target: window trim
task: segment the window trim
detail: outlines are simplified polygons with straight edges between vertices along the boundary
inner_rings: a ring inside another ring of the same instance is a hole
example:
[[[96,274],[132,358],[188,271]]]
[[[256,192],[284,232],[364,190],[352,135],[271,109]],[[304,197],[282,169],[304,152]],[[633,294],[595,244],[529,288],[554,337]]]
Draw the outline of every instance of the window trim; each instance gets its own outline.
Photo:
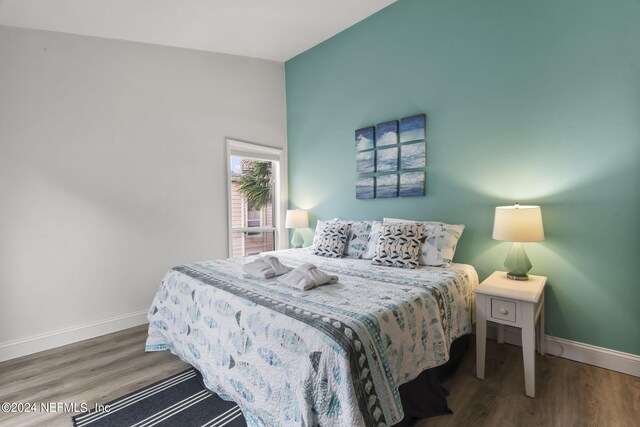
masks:
[[[287,171],[286,148],[278,148],[226,138],[227,207],[227,215],[228,223],[227,228],[228,256],[233,257],[233,232],[240,232],[247,231],[254,232],[263,231],[274,231],[274,245],[276,250],[288,248],[288,235],[284,227],[285,215],[288,204]],[[232,193],[231,156],[239,156],[256,160],[273,161],[274,193],[274,227],[258,227],[232,228]]]

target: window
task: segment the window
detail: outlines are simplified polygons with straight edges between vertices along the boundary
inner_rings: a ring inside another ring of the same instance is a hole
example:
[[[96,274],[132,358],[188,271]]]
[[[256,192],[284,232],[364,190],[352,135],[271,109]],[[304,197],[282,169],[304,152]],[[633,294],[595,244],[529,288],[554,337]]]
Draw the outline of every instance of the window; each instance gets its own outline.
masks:
[[[273,219],[272,211],[272,207],[270,203],[268,207],[263,208],[259,210],[250,208],[248,203],[245,202],[244,205],[247,210],[247,227],[251,228],[254,227],[259,227],[272,225],[272,217]],[[260,233],[254,232],[248,232],[248,236],[254,236]],[[271,215],[266,214],[268,211]],[[269,217],[267,220],[267,216]]]
[[[286,207],[281,196],[283,192],[283,150],[231,140],[227,140],[229,211],[229,256],[234,257],[250,255],[286,247],[287,236],[282,227],[283,218],[282,213]]]

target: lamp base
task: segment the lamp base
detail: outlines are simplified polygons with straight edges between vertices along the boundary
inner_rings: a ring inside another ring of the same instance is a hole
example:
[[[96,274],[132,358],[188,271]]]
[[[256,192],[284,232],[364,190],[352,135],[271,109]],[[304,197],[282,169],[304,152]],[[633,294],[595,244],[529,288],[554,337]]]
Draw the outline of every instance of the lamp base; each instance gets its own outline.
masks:
[[[528,272],[532,267],[529,259],[520,242],[514,242],[505,260],[504,265],[507,270],[507,278],[514,280],[519,280],[523,281],[528,280]]]
[[[299,229],[295,229],[292,238],[291,243],[293,247],[294,248],[301,248],[304,243],[304,239]]]

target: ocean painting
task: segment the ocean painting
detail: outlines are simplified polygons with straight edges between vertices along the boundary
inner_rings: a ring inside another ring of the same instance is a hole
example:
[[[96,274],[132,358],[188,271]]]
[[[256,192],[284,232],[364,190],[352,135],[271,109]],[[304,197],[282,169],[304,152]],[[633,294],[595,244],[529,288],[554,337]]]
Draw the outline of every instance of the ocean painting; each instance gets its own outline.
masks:
[[[400,122],[400,142],[407,142],[421,140],[425,140],[425,134],[426,116],[427,115],[423,114],[402,118]]]
[[[359,177],[356,181],[356,199],[373,199],[375,196],[375,177]]]
[[[356,170],[358,176],[363,174],[375,172],[375,157],[375,151],[366,151],[364,152],[358,152],[356,155]]]
[[[424,168],[426,163],[425,150],[425,144],[426,143],[422,142],[402,145],[400,149],[401,153],[400,162],[400,167],[402,170],[409,169]]]
[[[398,174],[391,174],[389,175],[384,175],[376,177],[376,198],[387,198],[398,197]]]
[[[374,126],[361,129],[355,131],[355,137],[356,147],[357,151],[369,150],[374,148]]]
[[[390,145],[394,145],[398,143],[398,120],[381,123],[377,125],[376,135],[377,135],[376,143],[376,147],[380,147]]]
[[[388,148],[384,149],[376,150],[377,155],[376,164],[376,172],[393,171],[398,171],[398,147],[393,148]]]
[[[400,173],[400,197],[417,197],[425,195],[425,172],[408,172],[406,173]]]

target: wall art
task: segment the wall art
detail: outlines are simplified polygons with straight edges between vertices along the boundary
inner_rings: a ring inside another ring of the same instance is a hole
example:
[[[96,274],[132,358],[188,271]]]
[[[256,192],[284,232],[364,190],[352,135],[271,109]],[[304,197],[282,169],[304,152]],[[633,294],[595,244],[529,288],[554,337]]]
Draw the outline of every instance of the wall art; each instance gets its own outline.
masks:
[[[355,131],[355,139],[356,147],[357,151],[361,151],[373,149],[374,147],[375,136],[374,135],[374,128],[375,127],[371,126],[366,128],[360,129]]]
[[[425,148],[425,142],[419,142],[417,143],[413,143],[401,145],[400,149],[401,153],[400,164],[400,169],[404,170],[411,169],[424,168],[426,163]]]
[[[376,150],[376,172],[394,171],[398,171],[398,147],[391,148],[387,148],[381,149]]]
[[[366,174],[375,172],[376,166],[376,151],[364,151],[356,153],[356,171],[358,175]]]
[[[394,120],[378,124],[376,132],[376,147],[382,147],[390,145],[394,145],[398,143],[398,121]]]
[[[389,174],[387,175],[383,175],[376,177],[376,198],[389,198],[398,197],[398,174]]]
[[[424,141],[425,137],[426,117],[425,113],[413,116],[408,117],[400,119],[400,142]]]
[[[356,181],[356,199],[373,199],[375,196],[375,177],[358,177]]]
[[[395,120],[385,121],[376,125],[362,128],[355,131],[356,162],[356,199],[363,199],[402,197],[413,197],[426,196],[426,114],[418,114]]]
[[[425,195],[425,172],[407,172],[400,174],[400,188],[399,193],[401,197],[416,197]]]

